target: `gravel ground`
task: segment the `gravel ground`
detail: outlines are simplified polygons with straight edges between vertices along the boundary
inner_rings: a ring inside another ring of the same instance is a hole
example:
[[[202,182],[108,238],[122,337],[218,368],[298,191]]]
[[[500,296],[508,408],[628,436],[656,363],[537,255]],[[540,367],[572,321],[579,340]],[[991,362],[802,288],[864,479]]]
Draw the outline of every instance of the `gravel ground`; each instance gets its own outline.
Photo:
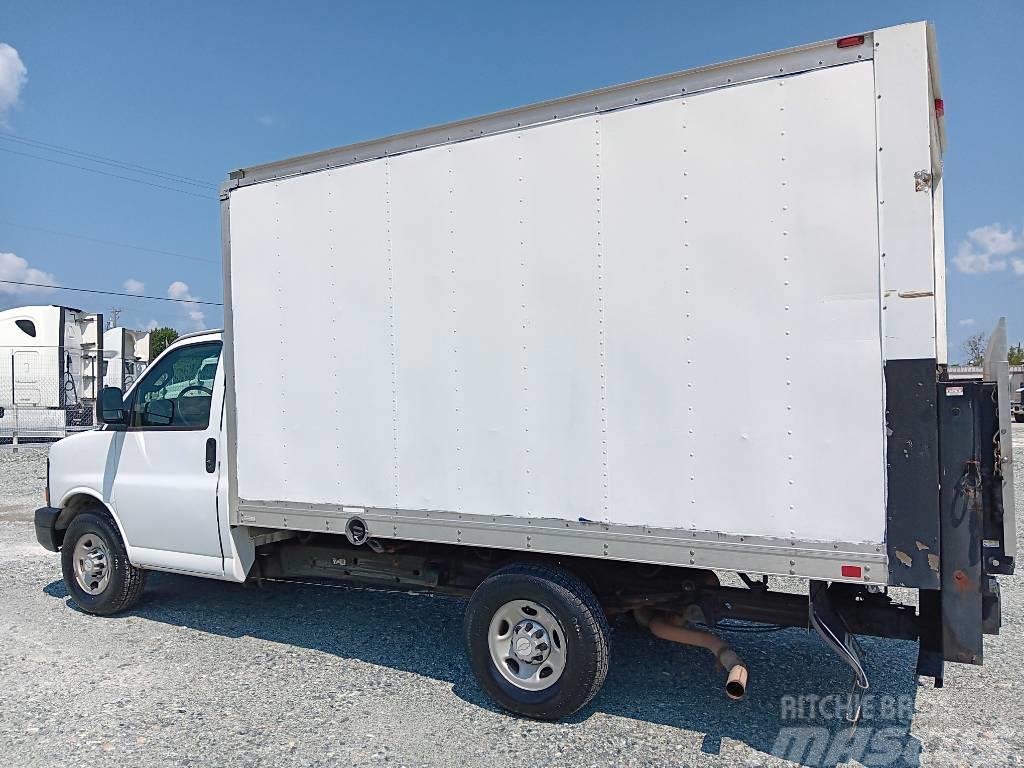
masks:
[[[614,624],[613,660],[607,684],[592,704],[567,722],[550,724],[514,718],[496,710],[477,688],[467,669],[461,639],[462,603],[452,599],[403,593],[276,583],[261,588],[153,573],[142,605],[127,616],[104,619],[81,614],[66,596],[57,557],[36,545],[29,521],[45,475],[45,451],[34,447],[15,455],[0,449],[0,570],[0,739],[7,764],[15,766],[203,766],[450,765],[591,766],[791,765],[777,758],[780,730],[797,725],[823,729],[833,747],[846,732],[837,719],[795,720],[787,716],[787,697],[849,692],[850,675],[815,636],[796,629],[767,634],[729,634],[752,670],[748,697],[741,703],[728,702],[707,653],[655,640],[625,619]],[[864,640],[878,711],[895,702],[894,712],[877,711],[863,720],[855,735],[871,740],[863,764],[960,766],[1024,765],[1024,729],[1017,696],[1022,683],[1024,576],[1002,578],[1004,622],[1001,636],[987,638],[985,667],[948,666],[944,690],[913,684],[914,643]],[[1019,479],[1024,476],[1024,424],[1014,427]],[[835,766],[846,756],[808,753],[804,764]]]
[[[16,450],[10,445],[0,445],[0,521],[19,520],[29,520],[31,511],[43,504],[43,491],[45,486],[47,445],[43,444],[20,445]]]

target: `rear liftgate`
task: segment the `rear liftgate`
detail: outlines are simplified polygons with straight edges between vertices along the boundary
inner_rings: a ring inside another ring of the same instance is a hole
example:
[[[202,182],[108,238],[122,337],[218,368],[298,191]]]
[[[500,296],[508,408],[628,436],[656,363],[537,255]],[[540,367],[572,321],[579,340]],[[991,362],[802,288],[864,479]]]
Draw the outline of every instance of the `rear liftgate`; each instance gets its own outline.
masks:
[[[984,360],[982,380],[944,381],[938,383],[937,418],[939,426],[940,516],[940,590],[920,590],[920,647],[917,673],[935,678],[936,687],[942,686],[943,661],[982,664],[984,634],[998,634],[1001,625],[1000,594],[995,575],[1013,574],[1016,551],[1016,534],[1013,485],[1010,383],[1005,319],[1001,319],[990,338]]]
[[[1001,625],[1000,592],[995,576],[1013,574],[1016,551],[1016,534],[1012,460],[1011,395],[1005,318],[999,321],[986,350],[981,380],[935,381],[933,363],[887,366],[887,409],[889,413],[889,518],[890,584],[918,588],[920,597],[915,633],[920,642],[916,674],[934,678],[936,687],[942,687],[944,661],[982,664],[984,634],[998,634]],[[909,638],[906,615],[878,613],[868,625],[858,609],[865,596],[854,594],[857,585],[811,581],[809,599],[809,624],[853,671],[855,691],[869,688],[861,651],[853,632]]]

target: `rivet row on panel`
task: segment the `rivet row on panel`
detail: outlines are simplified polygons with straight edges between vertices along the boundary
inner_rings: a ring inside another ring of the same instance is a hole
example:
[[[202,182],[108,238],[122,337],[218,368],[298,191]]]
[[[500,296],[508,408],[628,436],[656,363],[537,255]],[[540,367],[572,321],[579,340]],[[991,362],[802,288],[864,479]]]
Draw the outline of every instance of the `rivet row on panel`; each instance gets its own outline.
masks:
[[[394,278],[391,193],[391,159],[385,159],[384,169],[385,173],[385,212],[387,280],[391,369],[392,399],[393,474],[393,489],[396,508],[400,505],[399,482],[399,442],[397,372],[397,352],[395,316]]]
[[[523,402],[522,412],[523,428],[523,444],[524,480],[526,508],[525,512],[527,516],[533,515],[533,479],[531,469],[531,437],[529,425],[529,394],[528,343],[530,328],[528,298],[528,278],[527,261],[529,250],[526,238],[529,230],[525,225],[526,206],[525,173],[522,142],[523,133],[516,133],[517,153],[517,187],[519,234],[520,303],[522,312],[522,328],[521,363]]]
[[[459,509],[462,509],[463,476],[462,455],[462,416],[460,407],[462,395],[459,383],[459,351],[457,330],[458,326],[456,258],[455,173],[452,158],[454,147],[449,147],[447,151],[449,156],[448,179],[449,257],[450,271],[449,292],[451,328],[452,375],[453,385],[453,422],[455,430],[455,459],[456,481]]]
[[[790,273],[789,228],[790,224],[789,207],[789,186],[786,177],[786,158],[787,148],[785,114],[785,90],[786,80],[779,80],[779,150],[778,155],[780,176],[779,217],[780,226],[779,230],[782,256],[779,268],[783,299],[782,310],[784,329],[785,392],[785,453],[787,457],[787,488],[791,489],[788,506],[789,510],[795,510],[794,497],[792,490],[795,484],[794,440],[792,397],[792,355],[793,351],[791,321],[792,292]]]
[[[284,312],[283,291],[283,274],[280,266],[284,261],[281,249],[280,224],[280,184],[274,184],[275,198],[274,202],[275,212],[274,236],[275,242],[275,264],[279,265],[276,270],[277,278],[274,289],[278,297],[277,302],[280,311]],[[285,344],[285,338],[283,334],[279,341],[279,359],[287,360],[288,349]],[[282,466],[287,467],[288,463],[289,449],[286,439],[282,438]],[[284,471],[281,476],[286,485],[289,481],[289,472]],[[289,418],[289,413],[283,413],[285,420]],[[282,380],[286,379],[286,374],[282,373]],[[284,370],[288,370],[288,366],[284,366]]]
[[[595,150],[595,188],[597,287],[598,322],[598,335],[600,362],[600,389],[602,468],[603,501],[604,519],[608,522],[610,511],[608,444],[607,384],[604,290],[604,259],[602,238],[603,234],[602,221],[602,180],[601,173],[602,154],[600,117],[595,117],[594,122]]]
[[[684,353],[686,357],[687,395],[687,433],[689,445],[688,455],[690,468],[688,493],[691,506],[697,506],[696,491],[695,452],[697,443],[694,412],[694,383],[691,377],[695,375],[694,363],[693,328],[692,308],[689,298],[693,252],[691,246],[689,187],[689,166],[687,118],[685,113],[686,99],[679,102],[684,111],[681,124],[682,142],[680,157],[682,164],[682,183],[681,202],[682,214],[681,237],[682,248],[680,254],[682,270],[684,316],[683,320],[684,340]]]
[[[348,432],[344,427],[344,416],[340,404],[344,402],[345,393],[338,388],[343,385],[336,353],[331,355],[334,362],[329,366],[333,380],[333,401],[340,406],[335,407],[335,435],[333,439],[336,455],[344,455],[342,444]],[[337,282],[337,260],[335,248],[333,224],[335,220],[333,188],[331,184],[334,178],[328,177],[326,185],[327,195],[327,220],[332,225],[328,227],[328,266],[332,274],[329,280],[332,295],[336,294]],[[337,314],[331,314],[331,350],[339,350]],[[334,473],[336,485],[341,488],[345,485],[345,474],[343,465],[338,464]]]

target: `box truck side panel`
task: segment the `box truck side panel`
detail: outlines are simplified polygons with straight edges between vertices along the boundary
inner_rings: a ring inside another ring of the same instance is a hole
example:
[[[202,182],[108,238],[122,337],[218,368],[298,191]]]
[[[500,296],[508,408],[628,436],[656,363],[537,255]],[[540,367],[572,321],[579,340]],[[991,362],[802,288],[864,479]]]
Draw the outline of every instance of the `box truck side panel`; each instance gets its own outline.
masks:
[[[502,353],[518,364],[519,405],[509,416],[518,454],[523,457],[522,470],[509,481],[523,489],[524,511],[536,517],[601,520],[607,517],[607,496],[605,415],[607,376],[601,327],[598,189],[600,185],[596,128],[592,119],[577,119],[495,138],[493,149],[512,153],[522,166],[521,205],[507,211],[509,237],[522,242],[517,279],[506,288],[519,306],[504,320],[510,344]],[[478,400],[473,417],[484,420],[466,424],[478,434],[478,443],[488,439],[489,430],[504,428],[486,416],[486,402]],[[490,185],[485,166],[475,176],[467,197],[482,192]],[[493,488],[477,487],[476,497],[491,496],[490,509],[502,506]],[[498,456],[490,453],[474,458],[473,472],[482,472],[482,465]],[[484,164],[484,155],[476,147],[466,160],[476,154]],[[470,359],[472,369],[481,369]]]
[[[392,161],[398,347],[400,501],[403,508],[451,509],[479,514],[600,518],[602,509],[600,408],[601,374],[598,340],[594,140],[592,126],[569,120],[540,130],[509,133],[402,156]]]
[[[881,542],[884,504],[883,422],[871,64],[867,62],[709,93],[642,109],[619,111],[601,118],[602,174],[608,350],[609,469],[614,523],[625,515],[642,515],[646,524],[782,536]]]
[[[446,509],[490,515],[549,515],[556,501],[575,496],[558,516],[600,517],[600,373],[596,348],[594,175],[592,134],[577,120],[535,131],[505,134],[405,155],[392,160],[398,349],[400,501],[404,509]],[[535,434],[547,444],[531,444],[530,421],[536,419]]]
[[[232,322],[238,426],[238,493],[241,500],[566,520],[814,541],[882,542],[884,530],[883,422],[872,65],[866,61],[497,134],[238,189],[232,193]]]
[[[249,188],[231,205],[232,291],[246,300],[233,302],[231,323],[237,416],[238,494],[247,499],[329,501],[341,498],[387,506],[395,505],[395,480],[392,303],[386,191],[387,173],[384,163],[372,163]]]

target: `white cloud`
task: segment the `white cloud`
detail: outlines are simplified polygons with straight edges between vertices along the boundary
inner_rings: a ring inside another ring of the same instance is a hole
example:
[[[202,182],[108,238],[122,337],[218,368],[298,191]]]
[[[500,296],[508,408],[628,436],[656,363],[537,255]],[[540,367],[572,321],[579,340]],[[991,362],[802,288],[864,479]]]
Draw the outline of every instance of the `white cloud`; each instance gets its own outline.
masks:
[[[975,229],[968,232],[968,237],[980,247],[993,255],[1002,256],[1024,248],[1024,236],[1014,232],[1012,228],[1002,229],[997,223]]]
[[[1012,227],[1004,229],[998,224],[991,224],[968,231],[966,240],[960,242],[953,261],[960,272],[968,274],[983,273],[1006,270],[1008,263],[1007,256],[1024,249],[1024,232],[1015,232]],[[1013,269],[1018,274],[1024,274],[1024,260],[1013,259]]]
[[[964,327],[968,327],[974,325],[976,321],[972,318],[966,318],[959,321],[959,326]]]
[[[32,283],[50,286],[60,285],[53,274],[31,267],[27,260],[9,252],[0,252],[0,281],[6,280],[22,283]],[[0,282],[0,294],[16,295],[23,294],[48,294],[53,292],[53,288],[45,287],[26,286]]]
[[[6,43],[0,43],[0,126],[5,126],[8,111],[17,104],[22,89],[27,81],[27,70],[16,49]]]
[[[147,331],[151,332],[162,326],[160,324],[156,319],[152,319],[143,325],[143,329]]]
[[[274,116],[264,114],[257,117],[256,119],[258,123],[264,126],[271,126],[274,122]]]
[[[124,281],[123,286],[125,292],[133,294],[141,294],[144,292],[145,286],[143,282],[132,278],[130,278]]]
[[[190,286],[182,281],[176,281],[171,283],[167,290],[168,297],[176,300],[191,299],[190,292]]]
[[[192,326],[189,330],[204,330],[207,328],[205,320],[205,314],[198,304],[193,303],[198,300],[191,295],[190,286],[182,281],[174,281],[168,288],[167,294],[169,298],[185,302],[182,306],[186,308],[188,319]]]
[[[1016,275],[1020,276],[1024,275],[1024,259],[1018,258],[1011,258],[1011,263],[1013,270]]]

